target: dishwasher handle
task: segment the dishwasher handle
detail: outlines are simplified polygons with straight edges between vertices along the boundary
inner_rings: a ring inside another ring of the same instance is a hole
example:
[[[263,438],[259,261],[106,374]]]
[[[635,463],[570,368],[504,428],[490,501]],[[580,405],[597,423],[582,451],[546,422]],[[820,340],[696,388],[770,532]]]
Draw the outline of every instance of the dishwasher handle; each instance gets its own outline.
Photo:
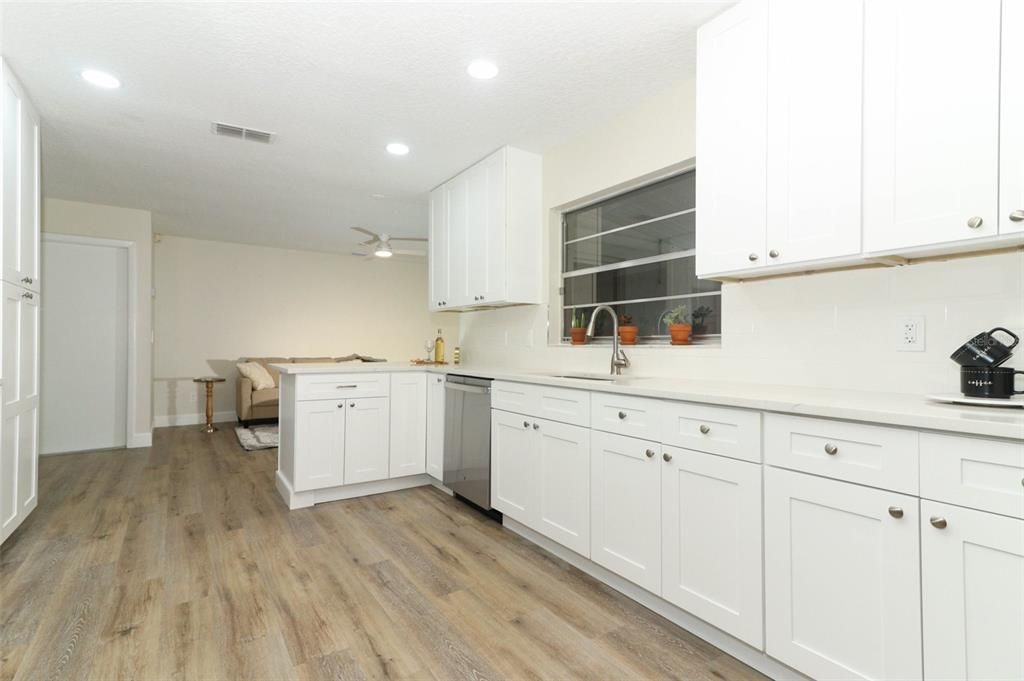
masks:
[[[447,382],[445,387],[449,390],[455,390],[468,393],[477,394],[489,394],[491,391],[491,387],[477,386],[451,382]]]

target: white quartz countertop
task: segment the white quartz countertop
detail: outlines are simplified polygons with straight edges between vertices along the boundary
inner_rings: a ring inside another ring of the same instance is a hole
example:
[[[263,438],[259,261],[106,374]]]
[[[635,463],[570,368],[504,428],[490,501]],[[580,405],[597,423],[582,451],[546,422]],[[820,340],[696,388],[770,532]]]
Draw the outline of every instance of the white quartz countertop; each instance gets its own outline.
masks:
[[[921,395],[829,389],[807,387],[716,381],[701,381],[679,378],[620,376],[613,382],[553,376],[558,370],[547,372],[468,366],[412,365],[408,363],[351,363],[272,365],[284,374],[355,373],[418,371],[441,374],[458,374],[503,380],[572,388],[819,417],[840,419],[983,436],[1024,440],[1024,408],[974,407],[931,402]]]

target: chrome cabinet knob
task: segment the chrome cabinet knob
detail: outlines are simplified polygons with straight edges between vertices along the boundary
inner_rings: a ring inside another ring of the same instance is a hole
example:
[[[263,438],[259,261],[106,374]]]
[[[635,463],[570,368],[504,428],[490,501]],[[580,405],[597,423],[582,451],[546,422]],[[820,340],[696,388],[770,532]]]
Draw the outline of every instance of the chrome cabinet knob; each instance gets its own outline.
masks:
[[[353,408],[356,406],[355,403],[350,403],[349,406]]]
[[[31,277],[23,277],[21,280],[23,283],[32,284],[35,280]]]
[[[827,443],[824,447],[824,451],[829,455],[836,455],[838,452],[838,448],[835,444]]]
[[[654,450],[648,449],[644,452],[647,458],[652,458],[655,454]]]
[[[710,430],[710,428],[708,425],[702,424],[699,428],[700,433],[705,435],[709,434]]]
[[[755,253],[752,253],[748,255],[748,260],[752,262],[754,262],[758,260],[759,256]]]
[[[1008,217],[1010,221],[1016,222],[1020,222],[1024,221],[1024,210],[1018,209],[1011,212]]]
[[[888,513],[894,518],[901,518],[904,516],[904,512],[902,508],[898,506],[890,506],[888,509]]]
[[[337,406],[339,409],[344,407],[344,403],[339,403]]]
[[[536,423],[533,423],[533,426],[532,426],[534,430],[538,430],[540,429],[540,425]]]
[[[778,250],[773,249],[769,251],[769,256],[774,259],[774,258],[778,258],[780,254]]]
[[[934,527],[938,529],[945,529],[948,524],[945,518],[938,516],[932,516],[930,519],[930,524]]]
[[[626,413],[622,411],[619,411],[618,413],[618,417],[621,421],[622,420],[626,419]]]
[[[485,297],[482,294],[480,297],[479,295],[479,300],[483,301]]]
[[[530,424],[529,423],[528,421],[524,421],[523,423],[523,427],[526,428],[528,428]]]
[[[29,292],[24,292],[22,295],[23,298],[28,299],[30,300],[34,298],[33,294]]]
[[[967,226],[972,229],[977,229],[981,227],[983,223],[983,219],[979,216],[974,216],[969,218],[967,222]]]
[[[666,462],[670,462],[672,459],[672,455],[667,452],[664,452],[662,456],[663,460]]]

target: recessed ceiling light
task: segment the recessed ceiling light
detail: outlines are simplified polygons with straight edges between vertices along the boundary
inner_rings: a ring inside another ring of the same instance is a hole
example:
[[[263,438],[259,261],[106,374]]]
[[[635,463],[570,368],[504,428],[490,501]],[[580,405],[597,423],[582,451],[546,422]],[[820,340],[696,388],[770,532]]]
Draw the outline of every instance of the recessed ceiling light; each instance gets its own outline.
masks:
[[[408,154],[410,150],[408,146],[402,143],[395,142],[389,143],[386,147],[387,152],[394,155],[403,156]]]
[[[120,87],[121,83],[118,78],[108,73],[98,70],[88,69],[81,72],[81,75],[84,80],[95,86],[105,89],[115,89]]]
[[[386,198],[386,195],[381,193],[375,193],[370,195],[372,196],[370,197],[377,199],[382,199]]]
[[[467,69],[467,73],[471,76],[477,79],[485,80],[494,78],[498,73],[498,67],[492,62],[485,60],[475,60],[468,65]]]

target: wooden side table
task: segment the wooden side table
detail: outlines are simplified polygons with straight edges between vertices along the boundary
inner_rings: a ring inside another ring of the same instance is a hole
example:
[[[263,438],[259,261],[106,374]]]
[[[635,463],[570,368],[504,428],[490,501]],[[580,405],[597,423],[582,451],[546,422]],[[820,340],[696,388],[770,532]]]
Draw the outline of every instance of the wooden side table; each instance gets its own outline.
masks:
[[[212,433],[218,430],[213,424],[213,387],[215,383],[224,382],[226,378],[215,376],[205,376],[192,379],[197,383],[204,383],[206,388],[206,423],[200,432]]]

